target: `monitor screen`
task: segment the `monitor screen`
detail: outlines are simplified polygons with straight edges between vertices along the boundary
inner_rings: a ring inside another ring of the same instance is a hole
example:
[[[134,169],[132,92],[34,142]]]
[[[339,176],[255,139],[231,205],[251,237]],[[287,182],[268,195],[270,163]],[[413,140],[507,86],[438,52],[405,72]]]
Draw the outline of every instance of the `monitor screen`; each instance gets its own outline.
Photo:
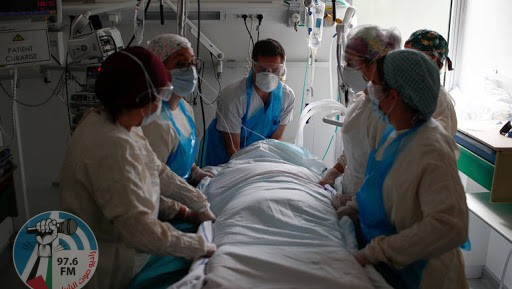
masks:
[[[22,18],[29,18],[35,21],[43,21],[56,22],[56,20],[59,2],[58,0],[0,0],[0,17],[4,20]]]

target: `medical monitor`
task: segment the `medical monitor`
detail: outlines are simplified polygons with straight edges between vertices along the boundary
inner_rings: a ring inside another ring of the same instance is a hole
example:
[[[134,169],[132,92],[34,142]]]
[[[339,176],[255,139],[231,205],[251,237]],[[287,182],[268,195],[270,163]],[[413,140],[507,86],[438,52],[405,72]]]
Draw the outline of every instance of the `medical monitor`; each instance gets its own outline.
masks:
[[[62,20],[61,5],[63,0],[0,0],[0,21],[16,21],[27,20],[33,22],[46,22],[49,24],[53,24],[60,23]]]

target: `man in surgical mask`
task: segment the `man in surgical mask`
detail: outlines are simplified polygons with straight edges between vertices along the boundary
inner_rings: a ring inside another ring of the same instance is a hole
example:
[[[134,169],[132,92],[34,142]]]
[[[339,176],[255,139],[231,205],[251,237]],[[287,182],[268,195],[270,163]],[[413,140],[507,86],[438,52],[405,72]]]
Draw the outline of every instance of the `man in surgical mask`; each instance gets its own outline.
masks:
[[[243,148],[257,141],[270,138],[280,140],[282,137],[287,124],[291,121],[295,97],[292,89],[282,82],[280,80],[284,74],[285,51],[279,42],[270,38],[256,42],[252,52],[252,66],[248,76],[228,86],[220,92],[220,96],[217,105],[217,116],[209,125],[205,138],[205,153],[203,157],[204,165],[217,165],[226,163],[233,154]]]

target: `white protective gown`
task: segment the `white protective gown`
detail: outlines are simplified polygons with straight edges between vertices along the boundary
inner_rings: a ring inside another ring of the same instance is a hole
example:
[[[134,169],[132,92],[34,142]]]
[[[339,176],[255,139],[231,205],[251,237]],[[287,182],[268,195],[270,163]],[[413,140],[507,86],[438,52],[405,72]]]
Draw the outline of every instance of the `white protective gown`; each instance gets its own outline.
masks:
[[[370,151],[376,147],[379,140],[385,127],[384,122],[378,120],[372,110],[370,98],[362,91],[354,95],[354,100],[349,106],[347,110],[343,127],[342,126],[343,153],[338,159],[338,163],[342,164],[345,168],[342,180],[342,186],[343,194],[354,195],[359,189],[363,182],[368,158]]]
[[[406,146],[395,161],[384,182],[383,189],[384,206],[391,222],[399,233],[387,237],[381,236],[377,237],[362,250],[372,263],[385,262],[396,268],[402,267],[417,260],[428,259],[423,275],[420,288],[425,289],[437,288],[435,289],[467,288],[462,255],[458,247],[468,239],[468,211],[464,190],[460,180],[454,154],[456,144],[452,137],[446,134],[436,121],[430,120],[419,128],[416,133],[405,138],[401,144]]]
[[[163,219],[168,219],[176,214],[175,202],[170,202],[160,194],[185,204],[194,211],[205,210],[209,205],[201,192],[191,187],[164,164],[158,160],[139,127],[134,127],[129,133],[124,127],[113,123],[110,116],[103,111],[92,111],[84,117],[71,139],[61,173],[61,205],[63,210],[77,215],[90,226],[98,242],[99,260],[96,272],[86,288],[102,289],[107,288],[111,289],[124,288],[143,264],[135,264],[140,258],[141,252],[154,255],[171,255],[192,258],[204,255],[206,251],[205,241],[201,235],[179,232],[168,223],[157,220],[158,214]]]
[[[166,111],[162,107],[160,118],[142,127],[142,129],[151,147],[156,154],[159,160],[165,163],[167,160],[170,154],[174,153],[179,143],[179,137],[174,127],[170,121]],[[179,108],[171,112],[173,118],[180,130],[185,136],[189,136],[192,131],[186,117]],[[194,119],[194,115],[192,107],[187,102],[183,101],[186,109],[190,116]],[[198,134],[197,138],[199,141],[200,137]]]
[[[457,119],[453,99],[449,93],[441,86],[436,109],[436,110],[432,116],[432,118],[438,121],[445,130],[450,136],[454,136],[457,131]]]

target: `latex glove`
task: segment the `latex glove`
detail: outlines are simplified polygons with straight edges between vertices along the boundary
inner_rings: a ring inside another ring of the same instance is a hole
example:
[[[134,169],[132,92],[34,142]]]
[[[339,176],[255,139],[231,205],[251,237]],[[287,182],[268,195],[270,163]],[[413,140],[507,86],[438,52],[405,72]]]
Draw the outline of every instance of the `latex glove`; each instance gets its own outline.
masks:
[[[359,250],[354,255],[354,257],[359,264],[364,267],[365,266],[371,263],[364,253],[363,251]]]
[[[206,245],[207,252],[205,253],[204,257],[210,257],[214,254],[217,249],[217,246],[213,243],[207,242]]]
[[[342,174],[334,168],[329,168],[326,172],[322,178],[319,182],[320,185],[323,186],[326,184],[329,184],[330,186],[334,186],[334,183],[337,177],[338,177]]]
[[[194,66],[189,66],[186,70],[176,69],[171,69],[171,84],[173,87],[173,92],[179,96],[184,97],[190,94],[194,91],[197,81],[197,74]]]
[[[216,217],[213,213],[208,207],[207,209],[198,213],[197,212],[196,222],[200,224],[206,221],[212,220],[210,221],[214,222],[216,221]]]
[[[351,201],[352,200],[352,196],[350,195],[338,193],[332,198],[331,203],[336,210],[340,208],[341,207],[346,206],[347,202]]]
[[[195,186],[204,178],[207,177],[213,178],[213,174],[211,172],[205,171],[198,167],[199,166],[194,165],[192,168],[190,175],[189,182],[191,184]]]
[[[336,214],[337,214],[337,218],[340,219],[344,216],[347,216],[354,221],[357,219],[358,215],[358,210],[353,207],[349,206],[345,206],[337,209]]]

